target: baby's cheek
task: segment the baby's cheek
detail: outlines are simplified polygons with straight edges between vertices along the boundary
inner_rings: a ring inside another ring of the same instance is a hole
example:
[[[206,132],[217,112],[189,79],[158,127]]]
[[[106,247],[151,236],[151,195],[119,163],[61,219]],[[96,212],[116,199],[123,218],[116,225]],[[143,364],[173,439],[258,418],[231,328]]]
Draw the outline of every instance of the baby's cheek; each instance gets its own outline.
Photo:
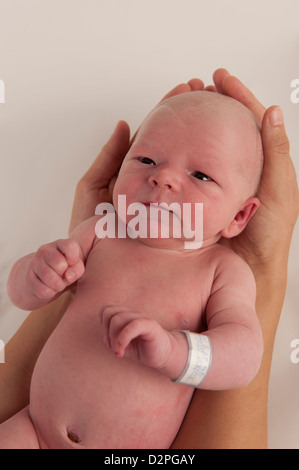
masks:
[[[227,208],[225,203],[220,205],[216,203],[208,207],[204,205],[203,208],[203,233],[204,239],[217,235],[230,221],[227,212]]]

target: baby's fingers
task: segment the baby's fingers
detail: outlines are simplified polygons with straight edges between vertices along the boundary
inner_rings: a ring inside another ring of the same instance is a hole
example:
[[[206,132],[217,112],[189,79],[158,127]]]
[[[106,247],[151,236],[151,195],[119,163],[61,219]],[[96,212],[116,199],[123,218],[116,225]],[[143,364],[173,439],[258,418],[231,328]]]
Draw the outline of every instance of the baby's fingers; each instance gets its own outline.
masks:
[[[64,275],[64,279],[70,284],[76,281],[83,275],[85,268],[83,261],[80,259],[76,264],[71,266],[65,271]]]
[[[69,240],[57,240],[55,242],[41,246],[37,251],[33,261],[33,263],[35,270],[39,269],[42,281],[47,272],[45,269],[46,265],[54,271],[60,276],[62,277],[69,266],[75,264],[78,260],[79,249],[75,241]]]
[[[61,266],[62,270],[64,266],[64,268],[63,272],[59,271],[62,275],[66,270],[68,266],[72,266],[77,264],[77,263],[81,258],[81,249],[79,245],[75,240],[69,239],[62,239],[56,241],[56,245],[58,252],[60,252],[67,264],[62,266],[61,264]],[[56,258],[58,261],[58,257],[59,253],[57,253],[57,258]]]
[[[32,291],[42,298],[50,298],[57,293],[62,291],[71,283],[75,282],[84,272],[84,266],[80,254],[81,254],[79,245],[74,240],[58,240],[58,241],[42,246],[37,251],[31,263],[30,269],[28,273],[30,285],[32,286]]]
[[[131,320],[131,311],[125,307],[114,305],[110,305],[105,307],[102,311],[100,316],[104,334],[104,341],[107,345],[107,346],[111,347],[114,338],[124,326],[128,319],[128,315]]]
[[[57,247],[58,253],[56,254],[57,266],[57,271],[68,283],[72,283],[81,277],[84,272],[84,264],[82,258],[81,249],[79,245],[76,241],[69,239],[64,240],[57,240]],[[60,253],[64,257],[60,259],[60,263],[58,260]]]
[[[37,263],[33,263],[32,268],[28,272],[28,278],[29,284],[31,288],[32,293],[38,297],[44,299],[49,299],[55,296],[59,292],[65,289],[66,285],[65,282],[59,274],[54,270],[43,260]]]
[[[152,333],[152,325],[153,321],[148,318],[136,318],[126,323],[126,324],[123,328],[115,338],[111,346],[113,350],[118,357],[123,357],[128,346],[131,343],[138,338],[141,341],[148,341],[148,342],[153,340]]]
[[[115,306],[108,306],[103,309],[102,316],[102,324],[104,328],[104,341],[118,357],[123,357],[127,351],[126,350],[132,341],[147,331],[144,325],[145,317],[137,312],[133,312],[125,307]]]

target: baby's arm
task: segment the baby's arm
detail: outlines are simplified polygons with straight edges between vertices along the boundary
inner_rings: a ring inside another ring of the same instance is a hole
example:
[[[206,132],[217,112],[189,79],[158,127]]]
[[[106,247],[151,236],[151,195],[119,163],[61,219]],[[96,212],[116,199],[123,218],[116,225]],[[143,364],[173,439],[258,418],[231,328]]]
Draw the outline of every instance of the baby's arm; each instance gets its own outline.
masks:
[[[84,264],[87,256],[92,246],[95,236],[95,224],[98,217],[93,217],[80,224],[72,233],[69,239],[61,239],[42,246],[35,252],[21,258],[13,266],[8,279],[7,287],[9,296],[12,302],[19,307],[26,310],[30,310],[39,308],[55,299],[81,277],[85,269]]]
[[[258,372],[261,362],[263,351],[263,342],[261,328],[255,311],[256,285],[252,272],[246,263],[232,252],[228,252],[223,260],[219,265],[216,273],[210,297],[206,307],[206,314],[207,330],[203,334],[209,337],[212,347],[212,359],[209,371],[200,387],[206,389],[225,389],[238,388],[248,385]]]
[[[206,389],[227,389],[243,387],[253,379],[259,368],[262,356],[263,346],[260,326],[255,311],[255,282],[252,274],[246,263],[235,255],[228,252],[224,259],[219,265],[216,273],[210,298],[206,308],[207,330],[195,336],[208,337],[210,341],[212,352],[211,364],[204,379],[197,388]],[[120,357],[124,357],[138,361],[163,373],[173,380],[177,379],[182,373],[187,362],[189,349],[185,334],[178,331],[168,331],[164,329],[154,320],[150,317],[119,306],[108,306],[102,313],[102,320],[106,337],[106,344]]]

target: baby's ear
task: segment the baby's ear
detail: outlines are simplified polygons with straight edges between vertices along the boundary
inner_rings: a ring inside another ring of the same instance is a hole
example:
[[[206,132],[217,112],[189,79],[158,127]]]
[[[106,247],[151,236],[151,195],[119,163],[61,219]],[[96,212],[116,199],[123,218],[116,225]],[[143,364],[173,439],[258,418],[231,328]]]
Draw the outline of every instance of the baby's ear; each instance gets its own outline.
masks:
[[[237,235],[243,231],[247,224],[254,214],[258,208],[260,204],[259,198],[251,197],[244,202],[241,208],[236,215],[232,222],[231,222],[220,232],[223,237],[227,238],[231,238]]]

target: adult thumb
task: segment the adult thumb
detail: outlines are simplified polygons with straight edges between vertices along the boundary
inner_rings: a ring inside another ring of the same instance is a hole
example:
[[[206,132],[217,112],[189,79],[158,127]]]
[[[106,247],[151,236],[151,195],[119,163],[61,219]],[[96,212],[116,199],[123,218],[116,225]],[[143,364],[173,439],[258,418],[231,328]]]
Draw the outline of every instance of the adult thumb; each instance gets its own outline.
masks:
[[[266,110],[263,118],[261,131],[263,143],[264,152],[265,156],[265,164],[267,164],[267,156],[272,160],[277,158],[288,157],[290,153],[290,146],[288,137],[286,133],[283,114],[282,109],[278,106],[272,106]]]
[[[263,141],[264,159],[264,166],[260,188],[265,189],[267,194],[271,199],[271,204],[274,201],[278,202],[280,206],[284,205],[284,219],[288,218],[290,222],[289,226],[293,227],[297,219],[299,211],[299,194],[295,168],[290,155],[290,144],[285,129],[283,114],[280,106],[273,106],[266,110],[263,120],[261,132]]]

